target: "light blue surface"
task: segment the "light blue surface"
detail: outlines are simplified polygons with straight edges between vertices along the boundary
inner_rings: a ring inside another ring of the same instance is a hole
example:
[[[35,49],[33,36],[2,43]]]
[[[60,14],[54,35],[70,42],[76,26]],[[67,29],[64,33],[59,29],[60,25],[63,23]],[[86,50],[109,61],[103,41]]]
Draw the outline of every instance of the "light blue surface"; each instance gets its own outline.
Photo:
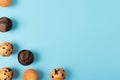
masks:
[[[15,71],[15,75],[13,80],[22,80],[22,74],[26,69],[33,68],[38,70],[40,76],[39,80],[50,80],[49,73],[50,75],[51,70],[55,68],[60,67],[64,68],[67,73],[67,80],[120,80],[120,24],[120,0],[14,0],[12,6],[7,8],[0,8],[0,17],[5,16],[11,18],[14,22],[14,26],[12,30],[6,33],[0,33],[0,42],[8,41],[12,42],[15,48],[15,53],[11,56],[7,58],[3,57],[0,57],[0,68],[7,66],[11,67]],[[34,53],[35,57],[35,61],[31,65],[27,66],[23,66],[19,64],[17,58],[18,52],[23,49],[30,49]]]

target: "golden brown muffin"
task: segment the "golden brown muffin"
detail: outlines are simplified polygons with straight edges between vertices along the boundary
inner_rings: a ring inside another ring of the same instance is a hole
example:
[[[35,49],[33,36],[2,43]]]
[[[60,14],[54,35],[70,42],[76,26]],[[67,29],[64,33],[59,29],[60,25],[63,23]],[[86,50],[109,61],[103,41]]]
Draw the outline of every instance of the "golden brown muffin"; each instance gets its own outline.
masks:
[[[63,80],[65,79],[59,78],[54,78],[51,80]]]
[[[6,56],[6,57],[11,55],[13,51],[13,47],[11,43],[9,42],[4,42],[0,44],[0,55],[5,56]]]
[[[0,80],[12,80],[13,76],[13,72],[12,69],[11,69],[7,67],[3,68],[2,68],[0,72]]]
[[[64,80],[66,76],[66,75],[65,71],[61,68],[57,68],[53,70],[50,75],[52,79],[53,80]]]
[[[12,1],[13,0],[0,0],[0,6],[2,7],[6,7],[10,5]]]
[[[33,69],[29,69],[25,71],[23,75],[23,80],[38,80],[38,75],[37,71],[36,71]]]

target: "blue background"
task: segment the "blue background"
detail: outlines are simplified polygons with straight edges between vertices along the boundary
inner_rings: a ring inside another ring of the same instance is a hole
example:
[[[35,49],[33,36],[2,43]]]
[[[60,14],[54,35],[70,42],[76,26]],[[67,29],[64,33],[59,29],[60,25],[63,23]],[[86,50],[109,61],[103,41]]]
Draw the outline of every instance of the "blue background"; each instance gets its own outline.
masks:
[[[67,73],[67,80],[120,80],[120,24],[120,0],[14,0],[11,6],[7,8],[0,8],[0,17],[6,16],[12,19],[14,24],[12,30],[6,33],[0,33],[0,42],[8,41],[12,42],[15,48],[15,52],[9,57],[0,57],[0,68],[7,66],[11,67],[15,73],[13,80],[22,80],[22,75],[25,70],[31,68],[38,70],[39,74],[39,80],[51,80],[49,75],[51,71],[55,68],[60,67],[64,68]],[[27,66],[23,66],[19,64],[17,58],[18,52],[23,49],[29,49],[34,53],[35,57],[35,61],[31,65]]]

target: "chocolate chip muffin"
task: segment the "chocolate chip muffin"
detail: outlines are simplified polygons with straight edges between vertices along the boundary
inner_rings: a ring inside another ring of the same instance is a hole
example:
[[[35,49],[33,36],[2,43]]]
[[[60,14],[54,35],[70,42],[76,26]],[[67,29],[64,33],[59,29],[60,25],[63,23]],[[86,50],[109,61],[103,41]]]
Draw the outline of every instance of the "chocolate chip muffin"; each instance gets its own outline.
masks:
[[[61,68],[57,68],[53,70],[50,75],[52,79],[53,80],[64,80],[66,78],[66,74],[65,71]]]
[[[3,68],[0,70],[0,80],[12,80],[13,77],[13,73],[12,69],[11,69],[7,67]]]
[[[4,42],[0,44],[0,55],[5,56],[5,57],[10,56],[13,52],[13,45],[9,42]]]

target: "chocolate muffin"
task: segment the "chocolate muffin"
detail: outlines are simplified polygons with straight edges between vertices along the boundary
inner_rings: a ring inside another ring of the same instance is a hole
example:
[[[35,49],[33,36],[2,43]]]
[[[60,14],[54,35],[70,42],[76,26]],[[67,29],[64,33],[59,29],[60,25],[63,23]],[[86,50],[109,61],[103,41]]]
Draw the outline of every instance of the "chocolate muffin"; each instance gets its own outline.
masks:
[[[9,31],[12,27],[12,20],[6,17],[1,17],[0,20],[0,30],[1,32],[5,32]]]
[[[19,52],[18,56],[18,60],[20,63],[21,64],[25,66],[29,65],[33,62],[34,58],[34,56],[30,50],[23,50]]]

